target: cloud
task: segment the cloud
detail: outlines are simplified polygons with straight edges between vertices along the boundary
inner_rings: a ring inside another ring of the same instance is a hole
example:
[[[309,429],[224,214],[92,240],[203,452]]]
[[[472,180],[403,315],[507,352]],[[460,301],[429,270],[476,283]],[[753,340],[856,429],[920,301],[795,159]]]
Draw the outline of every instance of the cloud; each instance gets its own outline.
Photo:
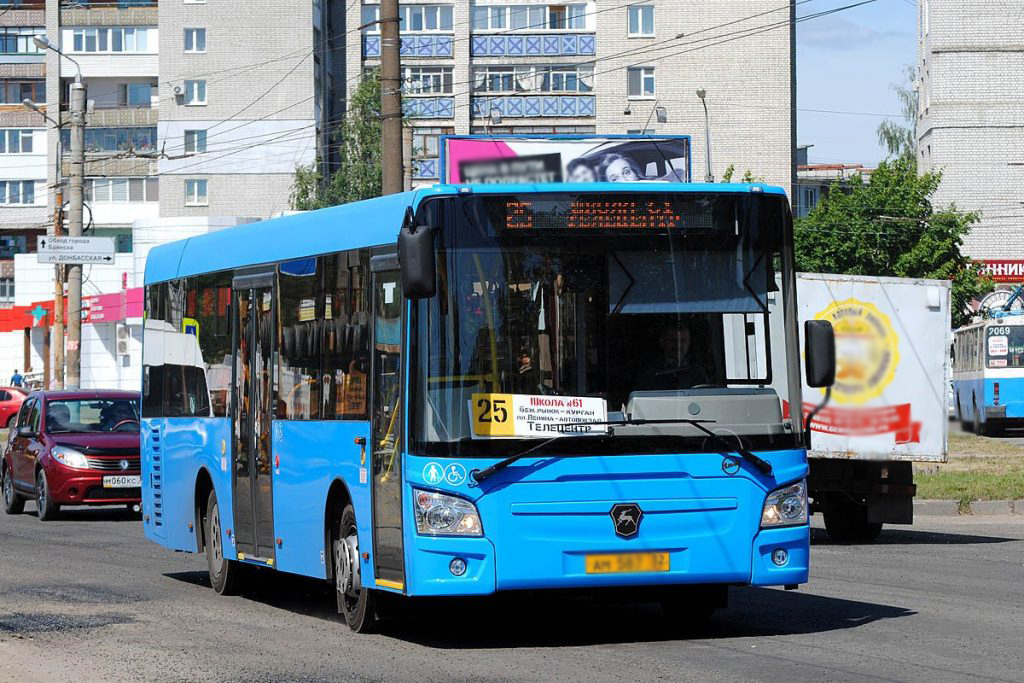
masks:
[[[884,41],[891,38],[905,39],[912,34],[906,32],[890,30],[882,31],[838,17],[829,16],[803,22],[797,24],[797,42],[800,47],[810,47],[841,51],[853,50]]]

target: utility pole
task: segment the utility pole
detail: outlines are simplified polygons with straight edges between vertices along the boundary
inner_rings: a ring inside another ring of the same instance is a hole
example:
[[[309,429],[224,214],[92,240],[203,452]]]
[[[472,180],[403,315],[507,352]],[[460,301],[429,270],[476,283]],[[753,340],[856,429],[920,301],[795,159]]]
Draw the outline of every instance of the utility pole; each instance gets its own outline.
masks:
[[[53,377],[53,386],[58,389],[64,389],[64,291],[64,265],[59,263],[55,265],[55,283],[53,341],[54,356]],[[58,184],[55,201],[54,224],[54,236],[60,237],[62,231],[63,221],[63,188]]]
[[[381,0],[380,7],[381,55],[381,130],[382,194],[400,193],[403,189],[403,175],[404,171],[403,156],[399,19],[399,0]]]
[[[79,78],[71,84],[69,114],[70,130],[69,217],[69,237],[78,237],[82,235],[83,218],[84,138],[86,103],[86,86]],[[67,388],[76,389],[80,387],[81,317],[82,301],[81,297],[82,269],[80,264],[71,264],[68,268],[68,309],[67,332]]]

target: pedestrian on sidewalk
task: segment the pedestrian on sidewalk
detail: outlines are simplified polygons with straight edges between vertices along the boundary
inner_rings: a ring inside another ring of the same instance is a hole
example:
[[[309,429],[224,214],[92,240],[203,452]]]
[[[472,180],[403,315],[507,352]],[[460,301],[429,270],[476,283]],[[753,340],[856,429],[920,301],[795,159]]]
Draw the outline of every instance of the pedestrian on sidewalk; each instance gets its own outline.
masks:
[[[22,387],[23,383],[23,377],[16,368],[11,378],[11,386],[18,387]]]

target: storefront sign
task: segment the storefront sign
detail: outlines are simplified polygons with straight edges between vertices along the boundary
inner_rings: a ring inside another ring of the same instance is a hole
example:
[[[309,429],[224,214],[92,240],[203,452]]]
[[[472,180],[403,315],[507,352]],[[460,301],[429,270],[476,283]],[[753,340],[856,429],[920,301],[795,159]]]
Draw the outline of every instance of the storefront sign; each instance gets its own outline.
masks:
[[[992,259],[993,260],[986,259],[977,261],[983,266],[983,274],[997,282],[1010,282],[1015,283],[1024,282],[1024,260]]]

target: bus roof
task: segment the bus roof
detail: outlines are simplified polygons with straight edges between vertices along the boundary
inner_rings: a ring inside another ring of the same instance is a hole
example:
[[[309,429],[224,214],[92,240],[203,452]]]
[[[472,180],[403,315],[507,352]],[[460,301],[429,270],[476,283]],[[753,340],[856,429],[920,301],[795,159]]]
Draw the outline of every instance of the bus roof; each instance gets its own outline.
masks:
[[[760,184],[730,183],[635,183],[502,184],[486,185],[441,185],[228,228],[154,247],[148,254],[145,272],[146,285],[183,277],[352,249],[395,243],[407,207],[415,207],[425,198],[471,192],[475,194],[635,192],[722,193],[728,194],[755,193],[786,196],[783,188]]]

